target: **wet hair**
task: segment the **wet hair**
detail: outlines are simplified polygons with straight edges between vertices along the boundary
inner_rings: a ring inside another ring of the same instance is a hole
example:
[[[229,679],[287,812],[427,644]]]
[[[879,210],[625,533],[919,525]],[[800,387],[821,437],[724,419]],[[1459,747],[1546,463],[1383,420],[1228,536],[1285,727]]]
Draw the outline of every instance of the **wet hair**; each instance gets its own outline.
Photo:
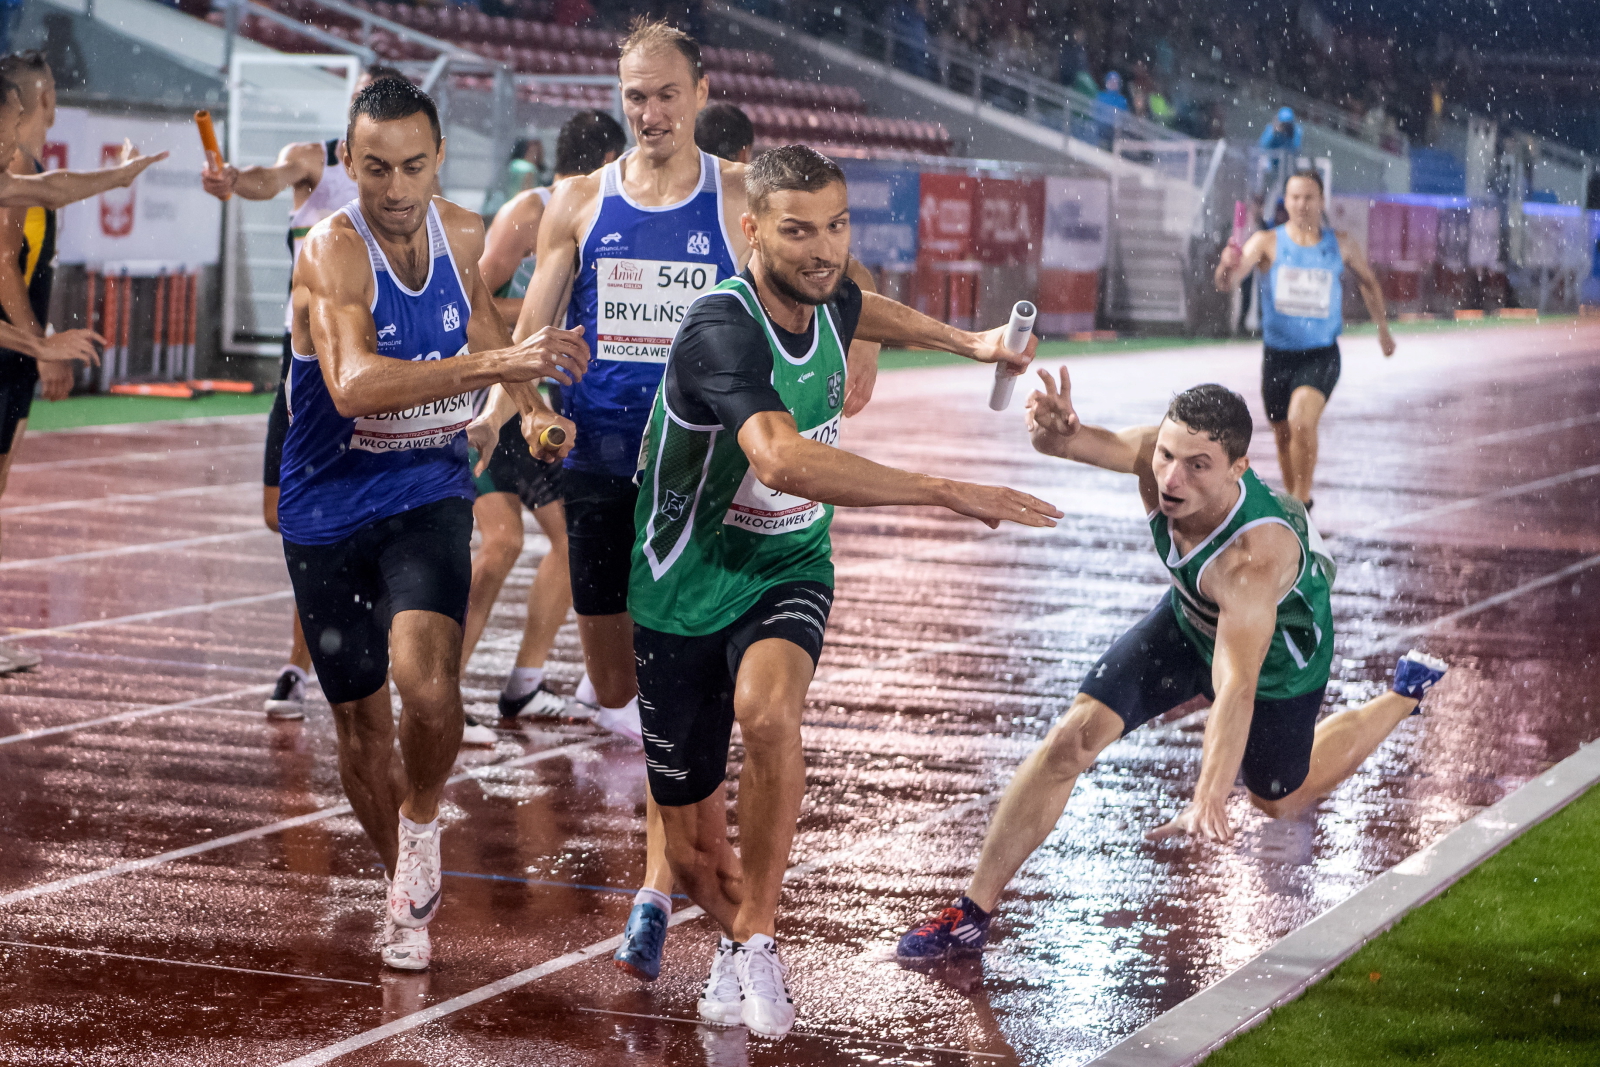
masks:
[[[695,138],[699,148],[711,154],[730,161],[737,161],[739,155],[754,143],[754,130],[752,122],[743,110],[731,103],[719,102],[708,106],[699,112],[695,125]]]
[[[427,115],[437,148],[443,136],[436,106],[431,98],[407,79],[383,78],[374,81],[356,94],[350,106],[346,143],[353,144],[353,130],[358,117],[365,115],[375,122],[397,121],[421,113]]]
[[[373,64],[365,69],[364,73],[371,83],[386,79],[393,78],[409,82],[410,80],[403,72],[394,67],[381,64]]]
[[[1322,176],[1315,168],[1306,168],[1294,172],[1290,175],[1288,180],[1292,180],[1297,178],[1312,181],[1317,187],[1320,195],[1325,196],[1325,190]],[[1284,187],[1287,188],[1287,179]]]
[[[807,145],[788,145],[769,150],[756,158],[745,170],[745,183],[751,212],[759,215],[765,211],[770,194],[779,191],[795,191],[816,192],[834,183],[845,184],[845,175],[837,163]]]
[[[17,97],[19,107],[23,105],[23,97],[21,88],[16,82],[0,73],[0,105],[4,104],[13,94]]]
[[[703,65],[700,45],[694,38],[661,19],[652,20],[640,14],[629,24],[629,33],[620,44],[619,61],[636,51],[647,52],[668,48],[677,51],[688,63],[693,84],[698,85],[703,76]]]
[[[626,146],[626,134],[622,127],[611,114],[598,110],[584,110],[574,115],[561,127],[557,139],[554,172],[561,175],[588,174],[604,165],[608,154],[620,155]]]
[[[1243,397],[1219,384],[1209,383],[1193,387],[1175,395],[1165,415],[1166,419],[1183,423],[1192,431],[1201,433],[1221,445],[1231,464],[1247,452],[1253,429],[1253,419]]]
[[[43,78],[53,78],[53,74],[45,53],[39,50],[28,50],[12,53],[0,58],[0,76],[15,87],[24,110],[29,111],[38,105],[41,93],[39,87]]]

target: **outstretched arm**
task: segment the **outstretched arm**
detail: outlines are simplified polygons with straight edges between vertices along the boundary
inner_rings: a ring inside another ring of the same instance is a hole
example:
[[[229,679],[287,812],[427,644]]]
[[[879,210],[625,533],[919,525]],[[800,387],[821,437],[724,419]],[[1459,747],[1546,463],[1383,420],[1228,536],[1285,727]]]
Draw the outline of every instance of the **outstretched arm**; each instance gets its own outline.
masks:
[[[340,414],[347,418],[396,411],[507,381],[529,381],[546,376],[565,382],[580,379],[587,364],[587,348],[577,335],[544,337],[525,344],[479,351],[447,359],[408,361],[378,355],[375,325],[370,310],[372,282],[365,245],[353,231],[324,223],[309,236],[295,270],[295,302],[307,306],[311,338],[331,398]]]
[[[286,145],[273,165],[239,168],[227,163],[214,170],[208,167],[201,172],[202,185],[206,192],[221,200],[233,194],[254,201],[270,200],[287,188],[302,186],[309,192],[320,181],[325,164],[324,145],[314,142],[303,142]]]
[[[0,207],[27,207],[36,206],[55,210],[114,188],[126,187],[148,167],[167,158],[168,153],[164,151],[152,156],[141,156],[129,145],[124,148],[122,165],[95,171],[53,171],[45,174],[20,176],[0,173]]]
[[[1037,335],[1030,334],[1026,351],[1021,353],[1013,352],[1003,347],[1004,326],[981,332],[959,330],[876,293],[863,291],[862,308],[854,339],[904,347],[914,346],[953,353],[981,363],[1009,362],[1021,373],[1031,362],[1037,347]]]
[[[1137,475],[1146,510],[1154,509],[1158,499],[1152,464],[1158,426],[1143,426],[1117,431],[1082,424],[1072,405],[1070,377],[1066,366],[1059,368],[1059,388],[1046,369],[1037,370],[1045,389],[1031,394],[1026,404],[1025,417],[1034,448],[1041,453],[1088,464],[1118,473]]]
[[[1380,347],[1386,358],[1393,355],[1396,345],[1388,326],[1386,304],[1381,285],[1370,265],[1364,250],[1360,244],[1340,233],[1338,238],[1345,265],[1357,279],[1360,295],[1372,320],[1377,326]]]
[[[1146,834],[1151,841],[1187,832],[1221,843],[1230,840],[1234,831],[1226,810],[1227,800],[1237,779],[1253,719],[1259,673],[1276,631],[1277,603],[1293,584],[1299,545],[1287,527],[1270,524],[1247,532],[1207,573],[1205,591],[1220,607],[1212,669],[1215,698],[1209,713],[1203,743],[1201,771],[1192,802],[1174,820]]]
[[[1241,250],[1230,244],[1225,247],[1217,267],[1214,272],[1214,285],[1219,292],[1230,292],[1237,288],[1255,269],[1271,263],[1271,231],[1258,231],[1247,240]]]
[[[1003,520],[1030,526],[1053,526],[1062,513],[1051,504],[1014,489],[978,485],[899,470],[876,463],[837,448],[800,436],[793,418],[787,411],[762,411],[748,417],[739,430],[738,440],[756,475],[768,487],[803,498],[841,506],[864,507],[902,504],[940,506],[980,520],[993,529]]]

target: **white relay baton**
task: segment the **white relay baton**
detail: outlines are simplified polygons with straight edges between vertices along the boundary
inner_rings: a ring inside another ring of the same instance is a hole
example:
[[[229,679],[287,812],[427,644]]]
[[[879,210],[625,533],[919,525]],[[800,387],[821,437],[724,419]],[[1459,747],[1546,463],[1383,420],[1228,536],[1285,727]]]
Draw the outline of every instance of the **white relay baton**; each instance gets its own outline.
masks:
[[[1019,301],[1015,305],[1002,340],[1004,347],[1010,351],[1024,352],[1036,318],[1036,308],[1030,301]],[[1013,369],[1010,364],[1003,362],[996,364],[994,381],[988,406],[993,410],[1002,411],[1008,407],[1016,381],[1022,372]]]

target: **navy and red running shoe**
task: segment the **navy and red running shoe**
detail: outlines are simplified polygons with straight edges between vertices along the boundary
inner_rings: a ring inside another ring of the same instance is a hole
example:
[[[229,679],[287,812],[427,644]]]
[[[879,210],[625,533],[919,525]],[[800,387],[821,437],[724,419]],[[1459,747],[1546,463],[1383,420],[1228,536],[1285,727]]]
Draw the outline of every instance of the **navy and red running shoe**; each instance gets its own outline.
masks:
[[[907,932],[900,940],[897,947],[897,958],[906,961],[929,961],[982,953],[992,915],[980,908],[966,896],[962,896],[952,905],[927,922]]]

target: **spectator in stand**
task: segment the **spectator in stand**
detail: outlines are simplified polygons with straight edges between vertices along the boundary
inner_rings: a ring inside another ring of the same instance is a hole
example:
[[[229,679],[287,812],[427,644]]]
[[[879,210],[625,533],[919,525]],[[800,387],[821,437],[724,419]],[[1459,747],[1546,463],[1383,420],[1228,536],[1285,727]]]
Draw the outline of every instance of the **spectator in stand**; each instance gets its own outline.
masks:
[[[1127,113],[1131,105],[1122,91],[1122,80],[1119,72],[1111,71],[1106,76],[1102,90],[1096,95],[1093,109],[1095,122],[1099,131],[1100,146],[1109,150],[1113,145],[1121,113]]]
[[[1264,130],[1259,140],[1259,148],[1270,151],[1297,151],[1301,148],[1303,139],[1303,128],[1297,121],[1296,114],[1292,108],[1285,106],[1278,111],[1275,121]]]
[[[720,102],[708,106],[700,111],[695,121],[695,140],[701,150],[731,162],[744,164],[750,161],[754,137],[753,125],[747,115],[738,107],[730,103]]]
[[[929,36],[928,0],[900,0],[890,9],[889,28],[897,38],[893,45],[893,62],[895,67],[919,77],[928,78],[932,73],[930,57],[928,52]]]
[[[1058,77],[1061,84],[1076,88],[1078,79],[1084,76],[1088,76],[1092,87],[1086,30],[1081,26],[1074,28],[1064,44],[1061,53]]]

